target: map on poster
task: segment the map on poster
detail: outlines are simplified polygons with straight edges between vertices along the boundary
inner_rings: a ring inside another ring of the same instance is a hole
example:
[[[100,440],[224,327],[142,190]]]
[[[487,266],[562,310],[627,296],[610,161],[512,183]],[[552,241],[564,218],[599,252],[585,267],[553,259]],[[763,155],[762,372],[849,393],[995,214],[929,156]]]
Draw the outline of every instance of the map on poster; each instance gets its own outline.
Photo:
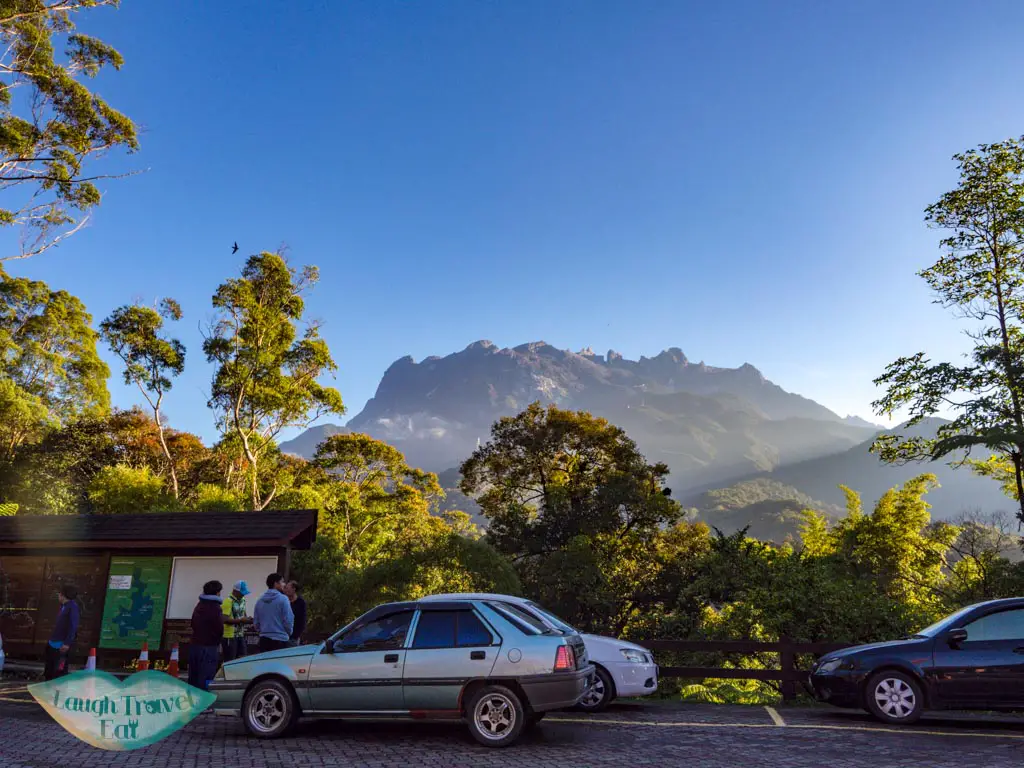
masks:
[[[113,557],[110,562],[109,580],[105,598],[100,640],[100,648],[131,649],[141,648],[143,642],[148,642],[153,648],[160,646],[171,566],[171,558],[151,557]]]

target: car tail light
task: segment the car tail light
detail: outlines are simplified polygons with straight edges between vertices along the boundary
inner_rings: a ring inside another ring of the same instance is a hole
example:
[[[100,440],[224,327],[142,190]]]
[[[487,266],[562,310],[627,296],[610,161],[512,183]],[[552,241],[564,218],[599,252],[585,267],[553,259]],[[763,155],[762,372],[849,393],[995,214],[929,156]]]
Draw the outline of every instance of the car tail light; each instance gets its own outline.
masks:
[[[575,669],[575,655],[572,648],[567,645],[563,645],[558,648],[554,667],[554,671],[571,671]]]

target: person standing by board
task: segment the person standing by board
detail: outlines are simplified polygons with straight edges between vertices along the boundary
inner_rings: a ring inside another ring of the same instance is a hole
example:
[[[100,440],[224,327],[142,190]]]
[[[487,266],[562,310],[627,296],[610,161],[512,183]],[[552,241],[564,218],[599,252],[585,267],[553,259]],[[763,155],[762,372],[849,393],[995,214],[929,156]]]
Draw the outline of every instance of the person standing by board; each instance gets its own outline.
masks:
[[[208,683],[216,674],[218,666],[218,657],[224,630],[224,616],[220,594],[223,588],[221,582],[212,579],[204,584],[203,591],[193,612],[191,623],[192,634],[189,645],[188,668],[188,684],[207,691]]]
[[[62,585],[58,593],[59,613],[45,651],[44,678],[50,680],[67,674],[68,656],[77,634],[80,616],[80,610],[76,601],[77,591],[72,585]]]
[[[227,662],[246,655],[245,640],[245,627],[253,621],[247,615],[245,598],[250,592],[246,581],[242,580],[235,583],[231,592],[223,601],[222,609],[224,616],[224,634],[222,643],[223,661]]]

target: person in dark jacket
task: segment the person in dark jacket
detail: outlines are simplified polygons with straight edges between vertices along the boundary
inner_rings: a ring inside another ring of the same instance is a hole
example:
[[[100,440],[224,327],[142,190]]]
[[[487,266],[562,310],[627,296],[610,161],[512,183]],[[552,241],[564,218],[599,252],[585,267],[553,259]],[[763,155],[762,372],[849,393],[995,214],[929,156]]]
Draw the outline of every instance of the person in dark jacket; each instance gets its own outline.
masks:
[[[204,584],[203,592],[193,612],[191,622],[192,634],[189,647],[188,668],[188,684],[207,691],[209,682],[217,672],[220,647],[224,631],[224,617],[220,594],[223,587],[219,581],[213,580]]]
[[[67,674],[68,655],[76,637],[79,624],[80,610],[76,601],[77,591],[72,585],[63,585],[58,594],[60,610],[45,652],[44,676],[47,681]]]
[[[289,641],[289,645],[296,646],[301,644],[301,637],[307,625],[307,607],[306,602],[301,595],[301,588],[297,581],[291,580],[285,586],[284,593],[289,599],[292,608],[294,619],[293,627]]]

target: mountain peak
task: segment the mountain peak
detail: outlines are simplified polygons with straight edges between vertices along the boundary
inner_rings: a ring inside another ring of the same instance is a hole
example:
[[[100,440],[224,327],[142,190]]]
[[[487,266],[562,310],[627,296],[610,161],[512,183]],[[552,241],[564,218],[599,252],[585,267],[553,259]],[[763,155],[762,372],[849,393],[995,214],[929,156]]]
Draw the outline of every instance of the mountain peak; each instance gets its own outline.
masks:
[[[684,365],[688,363],[688,359],[679,347],[671,347],[659,353],[654,359],[657,360],[661,360],[668,359],[675,363]]]
[[[764,377],[758,368],[749,363],[745,363],[740,366],[738,370],[749,376],[754,377],[759,381],[765,381]]]

